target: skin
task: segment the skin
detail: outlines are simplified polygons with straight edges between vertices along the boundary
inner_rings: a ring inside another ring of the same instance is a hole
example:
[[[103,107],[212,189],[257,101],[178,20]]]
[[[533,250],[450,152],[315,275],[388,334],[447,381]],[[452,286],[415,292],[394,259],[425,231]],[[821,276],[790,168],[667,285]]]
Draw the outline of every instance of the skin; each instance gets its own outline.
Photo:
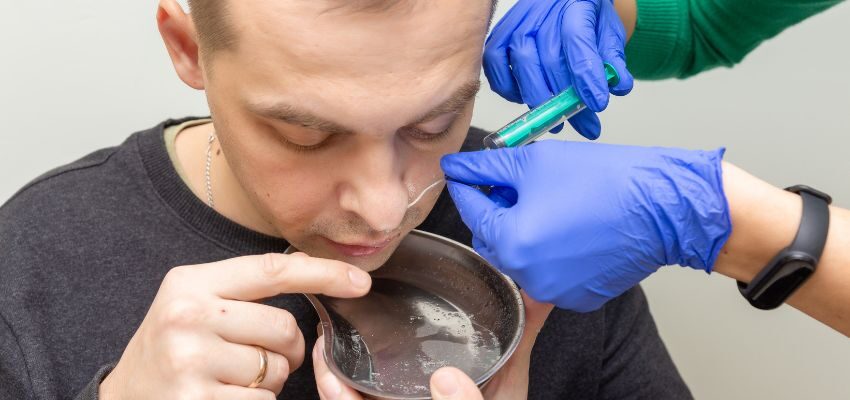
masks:
[[[729,203],[733,227],[733,231],[714,267],[715,272],[748,284],[759,273],[776,254],[792,242],[798,228],[802,210],[802,201],[799,196],[773,186],[729,163],[723,163],[724,191]],[[850,338],[850,211],[832,206],[830,210],[830,225],[826,245],[815,274],[788,299],[787,303]],[[615,6],[629,37],[634,33],[637,17],[637,8],[635,0],[616,0]]]
[[[729,203],[733,226],[733,231],[714,267],[715,272],[743,282],[750,282],[778,252],[792,242],[798,228],[802,212],[802,201],[799,196],[775,187],[726,162],[724,166],[724,189]],[[836,207],[830,207],[830,224],[826,245],[815,274],[788,299],[787,303],[850,338],[850,263],[850,211]]]
[[[324,1],[229,1],[229,21],[238,34],[237,48],[205,55],[192,20],[174,0],[160,0],[157,16],[158,27],[179,78],[192,88],[205,91],[214,123],[188,129],[177,136],[177,157],[194,193],[206,202],[204,171],[208,136],[215,131],[211,176],[216,210],[237,223],[269,235],[285,238],[304,253],[247,256],[206,264],[175,267],[167,274],[146,316],[111,373],[100,383],[100,399],[208,398],[213,399],[274,399],[305,357],[305,341],[293,316],[285,310],[261,304],[257,301],[285,293],[319,293],[337,297],[359,297],[368,292],[372,281],[368,273],[386,260],[404,236],[428,215],[442,186],[426,194],[413,208],[407,205],[424,188],[442,177],[438,159],[445,154],[458,151],[468,131],[478,82],[483,44],[490,13],[490,1],[428,1],[371,13],[330,8]],[[527,390],[528,358],[535,333],[497,380],[525,383],[515,388],[520,399]],[[258,388],[247,388],[258,374],[257,345],[268,353],[268,372]],[[439,372],[436,379],[445,376],[481,397],[471,380],[455,369]],[[540,306],[536,332],[552,307]],[[353,250],[333,243],[362,245]]]
[[[385,262],[405,234],[422,222],[436,201],[440,186],[410,210],[406,206],[424,188],[442,177],[438,162],[441,155],[458,151],[469,127],[489,9],[489,2],[417,4],[411,11],[403,7],[375,13],[329,11],[326,2],[234,2],[230,5],[231,21],[252,21],[248,23],[234,22],[239,33],[239,48],[221,54],[199,55],[190,18],[167,6],[160,28],[180,78],[190,86],[206,92],[215,124],[193,128],[180,135],[177,147],[181,163],[189,174],[191,188],[205,200],[203,170],[207,138],[214,128],[217,135],[211,174],[217,212],[256,231],[287,239],[293,245],[312,256],[342,260],[371,271]],[[356,258],[333,247],[328,240],[344,244],[386,244],[380,252]],[[450,28],[433,30],[436,24]]]

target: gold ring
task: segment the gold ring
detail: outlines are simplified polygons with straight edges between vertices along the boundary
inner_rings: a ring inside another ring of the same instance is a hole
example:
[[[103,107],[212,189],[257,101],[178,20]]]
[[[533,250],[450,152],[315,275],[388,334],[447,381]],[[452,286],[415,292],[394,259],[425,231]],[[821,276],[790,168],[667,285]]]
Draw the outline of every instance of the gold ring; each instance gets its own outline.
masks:
[[[268,364],[268,356],[267,351],[263,348],[259,346],[254,346],[259,354],[259,371],[257,376],[253,382],[247,388],[257,388],[264,380],[266,376]]]

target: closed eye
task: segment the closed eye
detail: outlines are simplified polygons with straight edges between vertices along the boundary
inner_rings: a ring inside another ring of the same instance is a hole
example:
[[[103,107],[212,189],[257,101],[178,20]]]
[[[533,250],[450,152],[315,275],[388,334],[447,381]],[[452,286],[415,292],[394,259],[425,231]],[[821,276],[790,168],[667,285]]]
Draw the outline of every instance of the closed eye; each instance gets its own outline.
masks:
[[[431,132],[425,131],[421,129],[413,127],[409,128],[404,128],[403,131],[404,133],[414,139],[422,141],[437,141],[447,136],[451,130],[451,126],[440,132]]]

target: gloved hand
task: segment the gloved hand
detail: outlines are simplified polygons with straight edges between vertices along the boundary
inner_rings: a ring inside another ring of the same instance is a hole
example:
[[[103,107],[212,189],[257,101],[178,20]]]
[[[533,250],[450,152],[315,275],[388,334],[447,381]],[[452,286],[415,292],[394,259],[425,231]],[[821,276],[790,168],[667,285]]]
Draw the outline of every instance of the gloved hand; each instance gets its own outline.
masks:
[[[440,163],[449,180],[448,189],[465,223],[473,233],[474,249],[492,264],[511,277],[533,298],[567,309],[583,312],[592,311],[634,286],[664,265],[684,265],[709,272],[732,230],[727,202],[723,192],[721,162],[724,150],[704,151],[568,142],[550,140],[523,147],[453,154],[444,157]],[[495,186],[489,196],[465,184]]]
[[[609,89],[605,76],[603,62],[611,63],[620,75],[620,82],[609,91],[616,95],[626,95],[633,88],[633,79],[626,67],[624,50],[626,38],[625,30],[611,0],[521,0],[497,23],[487,41],[484,53],[484,70],[492,89],[507,100],[535,107],[572,85],[588,108],[570,119],[570,123],[581,134],[592,141],[600,136],[601,124],[596,114],[607,108]]]

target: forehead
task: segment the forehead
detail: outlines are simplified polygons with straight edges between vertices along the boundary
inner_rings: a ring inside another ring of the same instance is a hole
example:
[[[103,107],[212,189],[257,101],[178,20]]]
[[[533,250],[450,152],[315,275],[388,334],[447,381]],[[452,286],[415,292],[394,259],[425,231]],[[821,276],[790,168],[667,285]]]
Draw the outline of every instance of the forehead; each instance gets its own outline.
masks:
[[[325,78],[375,75],[388,73],[421,71],[451,60],[453,56],[473,50],[481,50],[474,44],[483,41],[489,19],[490,0],[406,0],[393,7],[383,10],[355,11],[349,8],[333,7],[334,1],[318,0],[298,0],[270,1],[230,1],[230,18],[239,39],[239,51],[273,62],[279,62],[278,67],[306,76],[319,73]]]
[[[292,97],[294,87],[301,92],[296,100],[307,109],[325,107],[329,104],[346,105],[360,104],[376,106],[374,98],[380,98],[387,102],[421,97],[432,104],[411,104],[408,110],[394,102],[394,113],[402,114],[416,113],[424,107],[435,106],[443,99],[433,98],[438,92],[446,95],[478,76],[482,49],[490,14],[491,0],[406,0],[401,5],[383,10],[358,11],[347,8],[333,8],[334,1],[316,0],[264,1],[230,1],[229,20],[237,34],[239,44],[234,54],[244,85],[253,89],[255,100],[268,100],[285,92]],[[363,114],[351,118],[363,118]]]

